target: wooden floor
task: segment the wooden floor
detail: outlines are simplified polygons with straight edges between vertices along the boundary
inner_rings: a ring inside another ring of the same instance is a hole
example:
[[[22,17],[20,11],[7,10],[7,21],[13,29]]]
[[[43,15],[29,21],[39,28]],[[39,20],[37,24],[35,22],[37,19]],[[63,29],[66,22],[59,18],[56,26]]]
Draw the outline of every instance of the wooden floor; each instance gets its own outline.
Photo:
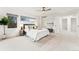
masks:
[[[4,40],[0,41],[0,50],[3,51],[75,51],[79,50],[79,37],[77,36],[69,35],[59,34],[61,33],[53,34],[53,33],[49,35],[36,42],[31,41],[31,39],[25,36],[15,37],[16,38],[11,38]]]

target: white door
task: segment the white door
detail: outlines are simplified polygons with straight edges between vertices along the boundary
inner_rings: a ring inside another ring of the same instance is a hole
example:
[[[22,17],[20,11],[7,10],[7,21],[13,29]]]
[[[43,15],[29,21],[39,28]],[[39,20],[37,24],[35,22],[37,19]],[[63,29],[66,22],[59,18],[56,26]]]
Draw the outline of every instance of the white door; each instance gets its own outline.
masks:
[[[71,17],[69,18],[63,18],[62,21],[62,32],[68,34],[76,34],[77,32],[77,18],[75,17]]]
[[[63,32],[67,32],[68,28],[67,25],[68,27],[67,22],[67,18],[63,18],[65,19],[62,19],[62,30]]]
[[[71,18],[71,32],[76,32],[77,30],[77,22],[76,18]]]

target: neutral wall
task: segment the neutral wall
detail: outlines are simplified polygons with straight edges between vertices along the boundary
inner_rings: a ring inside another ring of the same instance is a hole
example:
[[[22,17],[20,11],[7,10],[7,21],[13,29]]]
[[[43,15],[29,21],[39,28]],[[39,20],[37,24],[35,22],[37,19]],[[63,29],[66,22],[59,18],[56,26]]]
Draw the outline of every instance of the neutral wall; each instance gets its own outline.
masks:
[[[43,18],[41,24],[42,22],[41,26],[42,24],[42,28],[53,28],[55,32],[56,33],[60,32],[60,18],[55,16],[51,16],[53,15],[49,16],[45,18]],[[48,24],[50,23],[54,23],[54,25]]]

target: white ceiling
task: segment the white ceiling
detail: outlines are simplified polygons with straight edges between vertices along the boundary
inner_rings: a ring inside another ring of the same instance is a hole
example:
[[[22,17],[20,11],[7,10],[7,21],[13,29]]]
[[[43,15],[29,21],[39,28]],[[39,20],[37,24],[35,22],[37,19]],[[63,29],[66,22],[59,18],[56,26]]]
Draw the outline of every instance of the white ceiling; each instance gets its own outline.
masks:
[[[79,8],[77,7],[56,7],[52,8],[51,14],[57,16],[62,16],[66,15],[77,14],[79,12]],[[53,13],[53,11],[54,11],[54,12]]]
[[[0,8],[1,9],[5,10],[6,11],[7,9],[7,12],[14,13],[14,14],[18,14],[27,15],[27,14],[33,16],[42,16],[43,12],[41,11],[41,7],[2,7],[4,8]],[[75,14],[79,12],[79,7],[49,7],[53,10],[45,12],[44,14],[48,16],[52,15],[53,16],[61,16],[68,15]]]

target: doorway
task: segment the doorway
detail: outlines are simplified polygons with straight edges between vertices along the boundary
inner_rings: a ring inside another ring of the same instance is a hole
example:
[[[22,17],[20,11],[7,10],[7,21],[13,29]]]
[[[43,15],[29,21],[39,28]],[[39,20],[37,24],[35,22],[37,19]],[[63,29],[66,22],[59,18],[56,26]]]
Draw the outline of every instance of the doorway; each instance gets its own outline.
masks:
[[[62,32],[65,33],[72,34],[76,34],[77,32],[77,18],[75,17],[70,17],[66,18],[63,18],[62,21]]]

